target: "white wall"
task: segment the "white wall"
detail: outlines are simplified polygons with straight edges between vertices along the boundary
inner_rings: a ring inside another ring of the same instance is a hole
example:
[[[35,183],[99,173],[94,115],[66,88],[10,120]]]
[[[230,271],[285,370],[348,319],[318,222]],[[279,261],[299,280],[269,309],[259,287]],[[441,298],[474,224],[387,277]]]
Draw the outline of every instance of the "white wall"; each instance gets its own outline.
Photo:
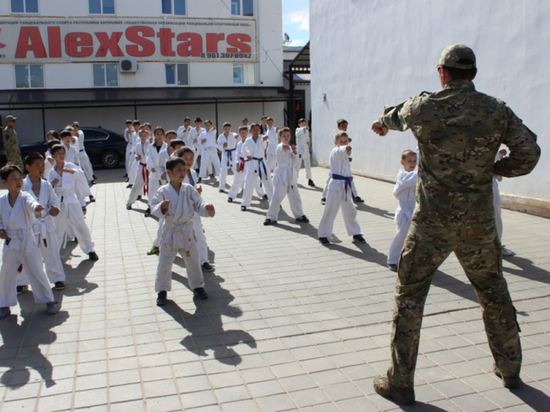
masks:
[[[435,67],[443,48],[454,43],[463,43],[472,47],[477,56],[478,76],[474,82],[478,90],[503,99],[538,137],[544,155],[535,170],[528,176],[504,180],[501,184],[501,192],[510,194],[550,200],[550,162],[545,161],[545,153],[550,152],[550,141],[547,130],[550,88],[550,54],[546,52],[550,43],[550,2],[541,0],[457,0],[453,1],[427,0],[375,0],[365,1],[333,0],[329,2],[310,2],[310,20],[313,128],[315,135],[313,142],[314,157],[325,166],[334,141],[332,130],[336,130],[336,120],[342,117],[348,119],[353,151],[353,168],[370,175],[394,177],[399,169],[399,156],[402,150],[415,147],[416,143],[410,132],[391,132],[383,139],[370,131],[370,124],[382,113],[384,105],[394,105],[425,90],[434,92],[440,88]],[[322,93],[326,93],[326,101],[322,100]]]

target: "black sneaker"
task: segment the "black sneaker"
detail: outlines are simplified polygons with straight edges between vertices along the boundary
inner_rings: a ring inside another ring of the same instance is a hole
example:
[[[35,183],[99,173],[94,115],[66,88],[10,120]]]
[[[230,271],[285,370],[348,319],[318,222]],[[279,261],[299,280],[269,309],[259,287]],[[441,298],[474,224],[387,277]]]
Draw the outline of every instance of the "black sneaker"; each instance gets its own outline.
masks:
[[[208,299],[208,295],[204,288],[200,287],[194,289],[194,295],[200,299],[205,300],[203,299]]]
[[[84,215],[85,215],[87,211],[86,207],[82,207],[82,211]]]
[[[128,174],[126,174],[122,177],[124,178],[128,178]]]
[[[65,283],[62,281],[56,281],[54,285],[54,290],[64,290],[65,288]]]
[[[388,262],[387,266],[391,271],[396,272],[398,271],[398,267],[397,264],[389,264]]]
[[[245,206],[241,206],[241,211],[246,211],[247,209],[247,207]]]
[[[210,272],[214,271],[214,267],[208,262],[206,262],[201,265],[203,271]]]
[[[165,291],[159,291],[157,297],[156,302],[157,306],[162,306],[167,304],[167,292]]]
[[[128,204],[127,206],[126,204],[126,209],[128,210],[132,210],[132,205]]]
[[[304,215],[298,218],[296,218],[296,221],[299,222],[305,223],[309,223],[309,219]]]
[[[129,184],[125,187],[128,188],[132,188],[133,186],[133,184]]]
[[[326,198],[321,198],[321,204],[324,205],[326,204]]]
[[[267,194],[264,194],[262,197],[263,200],[268,200],[268,198]]]
[[[99,258],[96,252],[94,251],[95,252],[90,252],[89,255],[89,260],[94,261],[98,261],[99,259]]]
[[[229,197],[228,197],[227,201],[228,203],[232,203],[233,201],[233,199]]]
[[[210,174],[209,176],[210,178],[214,178],[214,174]]]
[[[223,189],[219,189],[219,193],[225,193],[227,192]]]
[[[138,195],[136,200],[141,200],[142,198],[142,196],[140,195]]]
[[[327,246],[331,244],[330,243],[327,237],[321,237],[320,236],[319,241],[323,246]]]
[[[89,202],[96,202],[96,198],[95,200],[94,196],[90,195],[89,198]]]
[[[364,203],[364,201],[361,197],[357,196],[354,198],[354,202],[357,203]]]
[[[145,212],[144,216],[146,217],[150,217],[151,215],[151,209],[148,207]]]
[[[311,180],[313,179],[308,179],[308,185],[311,187],[315,187],[315,185],[313,181]]]
[[[23,286],[18,286],[16,287],[17,293],[17,295],[19,295],[23,293],[28,291],[29,289],[28,285],[21,285]]]
[[[202,179],[202,178],[199,177],[197,180],[197,183],[201,183]]]
[[[366,243],[366,240],[364,238],[361,234],[357,235],[354,235],[352,241],[352,243]]]
[[[277,221],[276,220],[266,219],[265,220],[263,224],[265,226],[272,225],[276,225],[277,223]]]

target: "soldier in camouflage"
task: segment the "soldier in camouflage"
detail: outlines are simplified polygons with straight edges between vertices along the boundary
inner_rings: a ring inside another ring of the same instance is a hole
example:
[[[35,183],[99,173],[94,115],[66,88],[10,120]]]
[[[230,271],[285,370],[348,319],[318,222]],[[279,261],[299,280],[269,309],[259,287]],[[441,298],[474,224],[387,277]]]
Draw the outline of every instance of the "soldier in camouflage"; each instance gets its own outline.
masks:
[[[3,147],[6,153],[7,163],[11,163],[18,166],[21,170],[25,170],[22,163],[21,155],[17,137],[17,134],[14,129],[16,119],[17,118],[9,114],[6,118],[7,126],[4,128],[2,138]]]
[[[505,387],[511,388],[520,386],[521,350],[516,315],[502,271],[501,246],[498,239],[492,202],[492,175],[512,177],[528,174],[533,170],[540,156],[540,149],[535,136],[503,101],[476,91],[472,81],[477,73],[475,56],[471,48],[458,44],[449,46],[443,51],[437,68],[443,89],[435,93],[423,93],[395,107],[386,107],[383,114],[372,126],[372,131],[384,137],[389,129],[403,131],[409,128],[417,139],[420,153],[415,211],[410,229],[401,254],[395,291],[395,301],[391,342],[391,359],[387,374],[374,379],[374,388],[378,394],[404,404],[414,403],[414,378],[424,305],[434,273],[450,253],[454,252],[474,288],[482,309],[482,315],[490,347],[494,360],[494,371],[503,381]],[[501,143],[510,149],[509,157],[493,162]]]

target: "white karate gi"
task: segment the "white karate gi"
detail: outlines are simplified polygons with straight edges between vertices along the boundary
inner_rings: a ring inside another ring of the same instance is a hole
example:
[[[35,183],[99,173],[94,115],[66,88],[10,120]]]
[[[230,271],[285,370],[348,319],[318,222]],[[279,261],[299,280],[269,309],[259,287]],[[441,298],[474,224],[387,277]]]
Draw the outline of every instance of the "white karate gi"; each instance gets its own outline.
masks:
[[[136,201],[138,196],[143,193],[143,194],[147,195],[148,191],[148,177],[149,173],[147,167],[147,157],[149,145],[148,140],[142,144],[141,142],[137,145],[135,150],[135,154],[141,156],[141,160],[134,160],[137,167],[135,170],[134,183],[130,193],[127,205],[132,205]]]
[[[58,238],[56,232],[56,227],[53,218],[48,212],[52,206],[60,209],[60,202],[53,188],[50,183],[42,179],[40,181],[40,188],[38,196],[33,192],[33,185],[28,176],[24,179],[23,190],[28,193],[41,205],[45,208],[40,218],[35,217],[33,228],[33,232],[35,236],[45,265],[46,273],[51,283],[60,281],[64,282],[66,277],[60,255],[60,247]],[[17,285],[29,285],[27,271],[24,265],[23,270],[18,277]]]
[[[126,173],[129,177],[132,160],[131,162],[132,153],[132,146],[133,146],[132,142],[134,131],[134,130],[131,126],[130,128],[126,128],[124,131],[123,136],[127,144],[126,148],[125,157],[125,165]]]
[[[85,137],[84,133],[80,130],[78,134],[77,143],[78,141],[79,159],[79,164],[83,171],[86,177],[87,182],[90,183],[93,179],[94,172],[89,158],[85,149],[84,140],[85,142]]]
[[[275,125],[272,128],[267,130],[268,141],[267,139],[268,145],[266,151],[265,157],[266,159],[266,163],[269,169],[269,173],[273,172],[276,166],[276,149],[279,141]]]
[[[268,168],[265,163],[264,156],[264,152],[267,142],[263,140],[263,136],[260,135],[256,141],[251,137],[246,140],[242,148],[243,158],[251,157],[251,160],[247,161],[245,166],[246,172],[245,182],[241,204],[241,206],[249,207],[251,202],[253,191],[258,180],[263,187],[269,199],[271,199],[273,192],[273,186],[269,169]]]
[[[45,158],[45,171],[44,176],[48,176],[50,171],[54,168],[55,164],[55,159],[52,164],[49,159],[53,159],[49,150],[47,151],[46,151],[44,156]]]
[[[182,140],[187,144],[188,135],[192,127],[190,126],[184,127],[186,126],[182,125],[177,130],[176,134],[178,139]]]
[[[208,262],[208,248],[207,244],[204,230],[200,216],[198,213],[194,213],[193,220],[193,228],[195,235],[196,243],[199,256],[199,261],[201,265]],[[197,175],[195,171],[190,169],[191,176],[190,178],[188,174],[185,178],[183,182],[190,185],[196,189],[197,183]]]
[[[202,148],[202,156],[199,175],[200,178],[206,178],[209,173],[210,166],[212,166],[214,176],[219,176],[220,170],[220,161],[217,150],[216,146],[215,131],[211,129],[210,131],[206,131],[202,132],[198,139],[201,144]]]
[[[0,307],[8,307],[17,305],[16,288],[18,269],[22,264],[25,268],[33,293],[35,303],[49,303],[55,300],[46,274],[43,267],[42,258],[33,231],[33,227],[35,215],[35,208],[39,205],[30,194],[22,191],[18,196],[13,207],[9,203],[9,191],[0,197],[0,229],[5,230],[9,239],[4,241],[2,257],[2,265],[0,271]]]
[[[171,291],[171,273],[174,260],[178,252],[182,256],[185,265],[190,288],[205,287],[193,227],[193,217],[195,212],[203,216],[207,216],[206,203],[192,186],[183,183],[178,194],[171,184],[166,184],[159,189],[153,200],[152,214],[165,220],[156,275],[155,286],[155,292]],[[170,200],[169,209],[167,213],[163,215],[161,211],[161,203],[165,200]]]
[[[85,207],[86,203],[85,198],[91,196],[91,192],[85,175],[80,165],[80,161],[78,153],[78,148],[71,144],[69,148],[63,144],[66,154],[65,158],[65,162],[73,164],[80,169],[83,173],[78,175],[76,180],[75,191],[81,207]],[[77,143],[79,138],[76,138]]]
[[[288,198],[291,210],[296,219],[304,215],[302,207],[302,203],[297,184],[297,174],[295,171],[296,164],[300,161],[298,154],[294,154],[291,149],[284,151],[282,142],[276,147],[276,156],[277,166],[274,171],[273,184],[273,195],[269,199],[269,207],[266,218],[277,222],[282,201],[288,194]]]
[[[68,236],[67,231],[77,237],[79,246],[86,255],[94,251],[94,246],[89,229],[86,224],[84,216],[78,199],[76,193],[77,180],[83,178],[83,172],[79,167],[71,163],[65,162],[64,168],[73,170],[74,173],[63,172],[61,177],[54,168],[52,169],[47,180],[53,185],[55,192],[61,203],[60,212],[57,216],[53,218],[56,226],[56,232],[60,247],[64,247]],[[51,183],[57,179],[57,184]]]
[[[299,172],[303,161],[306,171],[306,177],[308,180],[312,179],[311,168],[310,156],[310,152],[308,142],[310,142],[310,137],[309,130],[305,128],[296,128],[296,149],[300,160],[296,164],[296,176],[298,179]]]
[[[162,170],[161,172],[162,160],[160,156],[160,152],[167,149],[167,145],[164,141],[159,151],[157,151],[157,147],[153,144],[150,144],[148,148],[147,158],[146,162],[149,173],[148,188],[148,202],[150,208],[151,206],[151,200],[154,196],[159,187],[162,185],[161,180]],[[152,172],[154,168],[155,172]]]
[[[195,160],[192,168],[195,169],[197,168],[198,158],[202,151],[201,141],[200,143],[199,136],[206,130],[202,127],[198,129],[196,128],[191,128],[187,134],[187,139],[185,142],[188,147],[192,148],[195,152],[195,157],[194,155]]]
[[[139,137],[139,132],[134,132],[132,136],[132,156],[130,156],[130,162],[129,171],[130,169],[129,176],[129,184],[134,184],[137,175],[137,171],[139,167],[139,162],[135,158],[137,147],[141,143],[141,139]]]
[[[246,160],[242,153],[242,148],[244,143],[241,139],[237,144],[234,159],[235,157],[235,164],[234,171],[233,182],[228,193],[228,198],[234,199],[238,195],[239,191],[243,188],[246,176]],[[265,192],[261,186],[258,178],[254,182],[254,187],[259,197],[263,197],[265,194]],[[238,169],[238,164],[242,164],[242,169],[240,172]]]
[[[344,222],[348,235],[353,236],[361,234],[360,227],[357,220],[357,212],[352,198],[351,185],[350,181],[336,179],[334,175],[343,176],[349,179],[352,177],[348,153],[346,151],[347,146],[336,146],[332,151],[330,157],[330,164],[331,178],[328,184],[326,202],[318,230],[318,237],[328,237],[332,234],[334,221],[339,209],[341,209]]]
[[[502,214],[501,209],[501,205],[503,202],[500,193],[499,186],[499,182],[502,181],[502,176],[495,175],[493,178],[493,203],[495,218],[495,222],[499,241],[502,242],[503,228]],[[502,159],[504,156],[497,152],[495,158],[495,162]]]
[[[393,190],[393,194],[399,202],[399,204],[396,210],[394,220],[397,226],[397,231],[390,245],[387,262],[389,264],[397,264],[399,260],[404,243],[409,230],[415,205],[415,197],[417,177],[417,171],[408,172],[404,170],[400,170],[398,174],[396,183]]]
[[[222,153],[221,162],[221,166],[219,176],[219,190],[226,190],[226,180],[229,168],[233,171],[233,174],[235,174],[235,166],[237,159],[235,155],[237,139],[237,134],[230,132],[226,138],[224,133],[219,135],[217,143],[217,149]],[[228,145],[224,149],[224,144]]]

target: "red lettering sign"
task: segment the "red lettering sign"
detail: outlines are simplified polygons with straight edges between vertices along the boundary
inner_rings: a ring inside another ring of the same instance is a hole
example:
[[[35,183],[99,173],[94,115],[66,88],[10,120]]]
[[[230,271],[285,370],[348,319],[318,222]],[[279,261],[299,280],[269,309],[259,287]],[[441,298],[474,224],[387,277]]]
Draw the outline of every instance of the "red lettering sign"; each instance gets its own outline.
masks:
[[[123,51],[119,47],[118,43],[121,38],[123,34],[122,32],[113,32],[110,38],[108,33],[103,32],[95,33],[97,38],[100,42],[99,48],[96,54],[96,57],[106,57],[109,51],[113,57],[123,57],[124,55]]]
[[[55,27],[47,27],[48,36],[48,40],[49,58],[57,58],[62,57],[61,38],[61,32],[60,27],[53,26]]]
[[[218,42],[225,39],[225,34],[206,33],[206,42],[207,46],[206,49],[207,53],[217,53],[218,51]]]
[[[21,29],[19,37],[15,55],[16,58],[27,58],[27,54],[29,51],[33,53],[35,58],[47,58],[46,50],[38,27],[21,27]]]
[[[67,55],[71,57],[88,57],[93,55],[93,37],[89,33],[81,32],[75,32],[65,35],[65,50]]]
[[[198,57],[200,56],[203,50],[202,43],[202,35],[195,33],[182,33],[177,36],[176,41],[184,41],[177,46],[177,54],[182,57],[187,57],[191,56]]]
[[[234,33],[236,34],[231,34],[227,36],[227,44],[234,47],[228,47],[227,50],[228,53],[251,53],[251,45],[242,42],[251,42],[251,37],[246,34]]]
[[[160,49],[162,56],[175,56],[175,52],[173,51],[171,41],[175,36],[171,29],[161,28],[157,34],[157,36],[160,40],[161,49]]]
[[[130,56],[137,57],[147,57],[152,56],[155,52],[155,45],[152,41],[145,38],[146,37],[155,37],[155,32],[153,28],[145,26],[132,26],[127,28],[125,33],[127,39],[131,42],[135,43],[137,45],[130,45],[126,46],[126,51]]]

